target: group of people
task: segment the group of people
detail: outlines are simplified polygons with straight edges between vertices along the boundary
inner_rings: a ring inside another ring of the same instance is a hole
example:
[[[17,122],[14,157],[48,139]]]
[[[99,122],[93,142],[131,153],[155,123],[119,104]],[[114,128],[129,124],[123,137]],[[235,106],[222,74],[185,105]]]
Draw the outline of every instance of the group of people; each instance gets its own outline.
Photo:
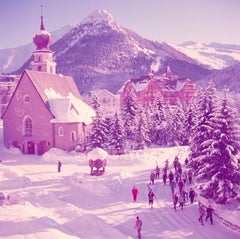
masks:
[[[191,185],[193,181],[193,174],[191,170],[187,170],[183,171],[181,164],[177,156],[176,156],[173,162],[174,172],[170,169],[168,160],[165,161],[165,165],[162,170],[163,172],[162,178],[164,186],[169,178],[169,184],[171,189],[173,201],[173,206],[174,210],[177,210],[177,205],[178,203],[180,207],[182,211],[185,204],[189,199],[191,204],[193,204],[195,200],[196,194],[192,186],[187,193],[187,184]],[[148,195],[148,202],[150,207],[153,208],[153,202],[155,195],[150,185],[154,185],[156,179],[160,179],[160,169],[157,164],[155,170],[152,170],[149,176]],[[203,219],[206,213],[205,221],[210,220],[211,224],[213,224],[213,208],[209,205],[206,209],[203,205],[199,203],[199,209],[198,207],[199,217],[198,219],[202,226],[203,224]],[[138,238],[141,238],[141,234],[142,222],[138,216],[137,218],[135,226],[138,232]],[[138,189],[135,186],[132,188],[133,202],[136,202],[138,193]],[[188,162],[188,159],[184,160],[187,167]],[[177,189],[178,186],[178,191]]]
[[[213,226],[213,211],[214,211],[212,207],[211,206],[210,204],[206,209],[206,211],[204,207],[200,202],[199,205],[199,209],[198,207],[199,216],[198,221],[201,222],[202,227],[204,225],[203,222],[203,217],[205,216],[205,212],[206,212],[206,216],[205,220],[206,222],[209,218],[211,223]]]

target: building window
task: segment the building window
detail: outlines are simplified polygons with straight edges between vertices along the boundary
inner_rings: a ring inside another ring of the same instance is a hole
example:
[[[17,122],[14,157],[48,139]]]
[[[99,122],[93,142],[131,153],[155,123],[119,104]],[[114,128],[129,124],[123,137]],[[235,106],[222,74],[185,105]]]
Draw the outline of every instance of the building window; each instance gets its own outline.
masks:
[[[76,142],[77,138],[76,137],[76,133],[77,132],[73,131],[71,133],[71,138],[72,142]]]
[[[59,137],[61,137],[65,134],[64,133],[63,127],[59,127],[58,129],[58,133]]]
[[[32,119],[28,116],[26,116],[23,121],[23,135],[26,136],[32,136]]]
[[[38,71],[42,71],[42,67],[40,65],[38,68]]]

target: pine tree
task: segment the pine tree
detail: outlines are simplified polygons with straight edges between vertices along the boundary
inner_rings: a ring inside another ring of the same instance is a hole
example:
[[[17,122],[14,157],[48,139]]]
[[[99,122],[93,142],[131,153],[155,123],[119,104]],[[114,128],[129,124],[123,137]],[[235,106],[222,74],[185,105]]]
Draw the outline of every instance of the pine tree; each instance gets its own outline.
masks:
[[[153,105],[149,110],[149,113],[150,117],[148,117],[149,123],[150,139],[152,144],[162,145],[163,144],[162,140],[163,132],[163,124],[166,119],[165,106],[163,98],[161,94],[158,94],[155,99],[155,101]]]
[[[145,146],[150,144],[149,126],[147,121],[146,112],[142,109],[139,113],[139,117],[140,115],[138,122],[135,135],[135,141],[137,145],[138,149],[144,149]]]
[[[230,106],[226,96],[222,101],[217,97],[214,85],[211,83],[204,92],[204,97],[199,102],[198,114],[194,131],[194,135],[192,135],[193,143],[190,148],[191,150],[191,156],[190,165],[193,169],[196,179],[205,181],[201,195],[207,198],[211,198],[220,203],[226,203],[229,198],[236,198],[239,190],[240,182],[239,184],[240,175],[238,166],[236,156],[239,151],[239,142],[237,138],[238,134],[236,130],[238,125],[236,121],[236,115]]]
[[[185,126],[184,124],[186,120],[186,118],[184,110],[182,104],[179,102],[175,107],[175,108],[171,114],[172,122],[172,131],[174,135],[173,140],[173,144],[176,145],[184,145],[184,144],[187,140],[184,126]]]
[[[130,93],[129,91],[129,93],[125,99],[123,108],[121,114],[123,120],[123,124],[125,131],[125,135],[126,139],[135,141],[135,134],[137,130],[137,128],[139,117],[139,105],[137,101],[136,96],[134,93]]]
[[[118,154],[120,154],[123,152],[124,146],[124,133],[123,124],[121,119],[118,113],[116,112],[113,118],[111,119],[109,137],[109,145],[113,147],[113,148],[117,150]]]
[[[195,160],[198,156],[202,154],[203,146],[202,148],[202,143],[209,138],[212,132],[211,126],[210,119],[218,109],[217,103],[218,103],[215,86],[211,81],[206,89],[200,88],[198,89],[195,105],[196,106],[194,118],[193,117],[194,127],[192,128],[191,137],[190,147],[191,153],[191,157],[190,155],[192,167],[195,167],[194,163],[198,164],[197,160]]]
[[[96,112],[96,115],[93,120],[92,125],[91,131],[89,137],[88,149],[90,150],[94,148],[99,147],[105,149],[106,147],[107,138],[108,130],[108,125],[106,124],[106,120],[103,116],[103,115],[100,103],[98,101],[97,95],[92,98],[91,105]]]

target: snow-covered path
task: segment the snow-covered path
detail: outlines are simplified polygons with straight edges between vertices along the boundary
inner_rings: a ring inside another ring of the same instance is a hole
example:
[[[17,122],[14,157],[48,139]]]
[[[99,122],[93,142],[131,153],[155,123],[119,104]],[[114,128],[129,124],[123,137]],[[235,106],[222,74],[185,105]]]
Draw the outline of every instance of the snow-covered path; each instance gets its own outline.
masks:
[[[105,175],[97,177],[90,176],[88,164],[86,160],[73,161],[66,158],[61,173],[57,173],[57,167],[55,162],[43,160],[38,156],[25,156],[17,154],[2,154],[4,158],[0,170],[0,191],[6,195],[11,194],[20,196],[18,202],[12,205],[4,205],[0,207],[0,239],[43,239],[47,238],[66,239],[74,239],[78,238],[85,239],[125,239],[136,238],[134,227],[136,216],[140,216],[143,221],[142,239],[211,239],[215,238],[220,239],[238,239],[240,234],[229,229],[214,220],[214,226],[207,222],[202,227],[198,221],[197,201],[192,205],[188,202],[182,211],[179,207],[174,212],[171,197],[171,191],[169,185],[163,185],[162,180],[157,180],[152,188],[156,196],[153,209],[149,208],[147,196],[150,171],[155,167],[156,159],[160,155],[162,159],[171,158],[176,152],[160,150],[149,155],[137,154],[133,156],[123,156],[118,160],[108,161]],[[132,203],[131,189],[134,184],[139,188],[139,195],[136,203]],[[161,169],[165,160],[158,162]]]

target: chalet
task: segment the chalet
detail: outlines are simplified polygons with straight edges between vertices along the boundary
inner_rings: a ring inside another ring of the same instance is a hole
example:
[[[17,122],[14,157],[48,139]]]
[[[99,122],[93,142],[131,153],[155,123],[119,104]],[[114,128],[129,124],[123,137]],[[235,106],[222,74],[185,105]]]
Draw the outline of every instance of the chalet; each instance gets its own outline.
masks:
[[[100,103],[102,108],[103,114],[106,118],[111,118],[117,112],[119,112],[120,106],[120,100],[119,95],[115,95],[107,90],[105,89],[102,90],[90,91],[86,97],[84,99],[87,104],[91,104],[91,100],[95,95],[98,99],[99,103]]]
[[[56,63],[53,59],[53,53],[49,47],[51,43],[51,35],[45,29],[43,22],[43,17],[41,16],[40,32],[34,36],[33,41],[36,46],[36,50],[33,53],[32,69],[24,71],[20,78],[7,107],[2,116],[3,124],[3,135],[4,145],[8,148],[12,146],[19,148],[24,154],[36,154],[40,155],[52,148],[58,148],[67,151],[73,150],[77,147],[85,151],[86,126],[91,123],[91,119],[95,114],[94,110],[81,100],[80,94],[74,81],[71,77],[58,74],[56,74]]]
[[[122,109],[126,97],[130,92],[134,93],[137,97],[138,101],[140,102],[143,107],[147,107],[153,104],[157,96],[157,95],[161,94],[165,103],[170,104],[168,105],[173,106],[177,104],[177,102],[181,102],[183,104],[188,104],[195,95],[196,93],[196,85],[192,83],[190,79],[185,78],[181,78],[173,73],[168,66],[165,73],[161,75],[155,75],[151,73],[138,79],[131,79],[127,81],[119,91],[120,97],[120,106]]]

